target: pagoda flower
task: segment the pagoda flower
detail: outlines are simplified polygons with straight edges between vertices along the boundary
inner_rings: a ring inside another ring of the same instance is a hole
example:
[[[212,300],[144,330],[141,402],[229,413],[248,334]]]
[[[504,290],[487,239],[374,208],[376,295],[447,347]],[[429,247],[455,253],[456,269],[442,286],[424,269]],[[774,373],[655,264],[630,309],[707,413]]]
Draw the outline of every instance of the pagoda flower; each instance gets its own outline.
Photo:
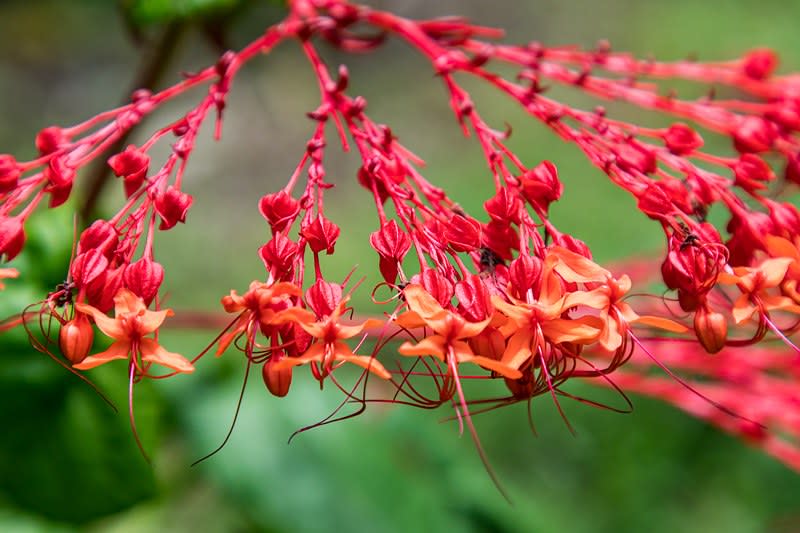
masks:
[[[115,309],[115,318],[111,318],[94,307],[81,303],[74,303],[78,312],[91,316],[101,332],[115,340],[107,350],[87,357],[72,366],[78,370],[87,370],[114,360],[125,359],[130,361],[132,376],[134,368],[139,375],[147,375],[147,370],[150,364],[155,363],[169,368],[177,372],[190,373],[194,371],[193,364],[179,354],[168,351],[158,344],[157,340],[146,336],[156,331],[167,317],[173,314],[171,310],[150,311],[146,307],[143,300],[128,289],[121,288],[114,297]]]
[[[578,306],[584,306],[599,311],[599,317],[602,322],[602,329],[596,340],[605,350],[614,351],[623,345],[631,324],[637,323],[677,333],[687,332],[687,328],[671,320],[655,316],[640,316],[635,313],[629,304],[622,300],[631,288],[631,280],[627,274],[616,280],[610,272],[582,256],[561,247],[553,247],[548,252],[545,262],[545,273],[550,263],[559,277],[568,283],[579,283],[588,284],[594,287],[587,291],[575,291],[567,294],[563,301],[563,308],[568,309]]]
[[[740,324],[751,318],[757,313],[761,320],[769,311],[780,310],[800,314],[800,307],[791,298],[776,294],[769,294],[768,290],[778,288],[784,280],[790,267],[796,260],[791,257],[766,258],[756,267],[736,267],[732,269],[732,273],[726,272],[720,274],[719,279],[720,284],[736,285],[742,293],[733,304],[732,315],[736,324]]]
[[[292,283],[282,282],[271,284],[257,281],[253,281],[244,295],[240,295],[234,290],[222,298],[221,302],[227,313],[240,313],[229,330],[220,337],[216,356],[221,355],[236,338],[242,334],[246,335],[252,344],[259,329],[268,337],[269,329],[278,313],[293,305],[291,298],[299,298],[302,294],[301,289]]]
[[[408,356],[434,356],[450,366],[465,363],[472,363],[512,379],[517,379],[521,377],[520,371],[500,361],[484,356],[475,354],[465,340],[478,336],[492,321],[492,313],[486,313],[486,318],[479,322],[470,322],[458,313],[446,309],[420,285],[410,284],[403,289],[403,294],[409,310],[397,317],[397,325],[407,329],[426,327],[433,329],[433,334],[425,337],[417,344],[406,342],[399,347],[398,353]]]
[[[388,380],[392,376],[374,357],[356,355],[345,341],[360,334],[365,330],[383,325],[383,320],[369,319],[358,325],[345,325],[340,322],[342,315],[346,312],[349,296],[337,296],[334,300],[323,302],[315,301],[311,296],[313,292],[309,290],[306,298],[311,306],[317,313],[298,307],[291,307],[278,313],[274,319],[274,324],[296,324],[312,337],[312,342],[304,352],[295,357],[285,357],[275,364],[274,370],[278,371],[300,365],[317,362],[320,366],[319,378],[320,382],[343,363],[350,363],[363,367],[379,377]],[[320,280],[325,286],[334,285]]]

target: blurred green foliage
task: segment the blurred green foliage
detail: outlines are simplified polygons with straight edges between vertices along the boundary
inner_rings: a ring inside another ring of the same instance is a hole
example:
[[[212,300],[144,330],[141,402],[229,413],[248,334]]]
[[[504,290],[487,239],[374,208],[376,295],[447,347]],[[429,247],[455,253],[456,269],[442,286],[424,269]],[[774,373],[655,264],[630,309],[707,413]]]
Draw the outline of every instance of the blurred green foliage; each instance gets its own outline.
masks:
[[[243,358],[235,352],[202,359],[195,374],[136,386],[136,421],[153,467],[140,456],[128,426],[125,363],[107,365],[88,374],[120,410],[116,414],[90,387],[31,347],[20,329],[0,336],[0,531],[382,531],[567,531],[740,532],[800,530],[800,477],[769,457],[661,403],[637,397],[633,414],[621,415],[566,401],[564,407],[578,435],[570,435],[549,397],[532,402],[538,438],[527,428],[526,405],[518,404],[475,417],[482,443],[515,504],[510,507],[491,484],[467,435],[460,438],[447,408],[433,412],[373,405],[359,418],[314,429],[285,444],[291,433],[330,414],[342,397],[329,387],[322,392],[305,372],[298,372],[289,398],[268,397],[257,372],[252,371],[235,431],[225,449],[193,468],[188,465],[220,445],[232,418],[244,371]],[[186,175],[196,199],[187,227],[158,235],[158,259],[166,265],[169,304],[175,307],[215,306],[219,296],[261,274],[255,250],[267,235],[252,199],[280,185],[295,163],[311,125],[298,118],[315,105],[316,87],[292,52],[280,50],[236,82],[243,88],[231,97],[222,146],[201,145]],[[0,150],[30,156],[34,132],[45,124],[74,122],[117,103],[139,56],[120,37],[115,12],[105,4],[84,0],[67,7],[57,2],[14,2],[0,6],[0,50],[17,50],[18,58],[0,61]],[[672,58],[698,51],[706,58],[724,58],[760,44],[778,46],[789,66],[800,69],[791,2],[736,3],[713,6],[688,1],[664,2],[507,2],[491,8],[484,2],[447,4],[447,10],[465,10],[487,24],[510,25],[511,38],[591,45],[598,37],[611,37],[616,47]],[[388,121],[402,140],[428,160],[427,173],[469,210],[477,213],[490,188],[478,150],[459,135],[428,65],[390,45],[383,56],[358,58],[327,53],[330,61],[350,64],[353,90],[368,97],[371,114]],[[546,157],[557,162],[566,188],[564,201],[554,207],[554,221],[587,241],[602,262],[646,252],[662,245],[659,230],[635,215],[632,199],[615,189],[577,152],[479,85],[468,87],[491,124],[513,120],[511,146],[533,163]],[[33,218],[24,254],[14,262],[24,278],[9,281],[0,301],[2,318],[44,298],[66,274],[73,229],[69,205]],[[357,262],[368,287],[375,282],[375,259],[366,242],[375,217],[361,192],[352,183],[353,161],[333,162],[338,187],[328,192],[330,215],[343,229],[335,260],[322,264],[332,279],[341,279]],[[125,0],[122,5],[137,24],[149,27],[178,19],[211,18],[233,11],[230,34],[244,42],[264,29],[264,3],[239,0]],[[216,332],[170,330],[168,321],[161,343],[188,356],[199,353]],[[204,54],[203,41],[194,41],[174,70],[213,63],[216,50]],[[577,383],[569,391],[618,405],[620,398]],[[550,93],[583,106],[594,104],[568,91]],[[189,98],[163,113],[171,117],[194,104]],[[609,105],[613,112],[633,116],[630,108]],[[119,205],[119,191],[109,193],[109,206]],[[83,20],[92,20],[91,32],[79,29]],[[369,300],[363,289],[356,296],[362,303]]]

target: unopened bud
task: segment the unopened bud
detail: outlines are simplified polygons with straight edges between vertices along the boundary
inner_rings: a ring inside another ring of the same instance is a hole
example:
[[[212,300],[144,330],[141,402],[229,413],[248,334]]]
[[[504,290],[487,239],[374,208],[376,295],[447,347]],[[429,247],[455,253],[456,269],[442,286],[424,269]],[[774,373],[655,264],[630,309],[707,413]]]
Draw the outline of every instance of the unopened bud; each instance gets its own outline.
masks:
[[[61,351],[65,358],[73,364],[81,363],[87,356],[92,346],[94,334],[93,329],[86,315],[78,312],[73,319],[62,325],[59,334],[59,346]]]

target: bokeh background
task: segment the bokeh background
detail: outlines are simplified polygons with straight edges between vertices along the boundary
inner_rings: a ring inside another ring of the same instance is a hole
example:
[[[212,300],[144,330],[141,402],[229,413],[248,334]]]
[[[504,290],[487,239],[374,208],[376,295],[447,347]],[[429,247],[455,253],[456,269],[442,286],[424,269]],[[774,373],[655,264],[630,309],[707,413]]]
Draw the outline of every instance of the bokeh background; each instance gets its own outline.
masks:
[[[515,504],[506,503],[491,483],[468,436],[460,438],[446,408],[435,412],[375,406],[358,418],[311,431],[286,444],[293,430],[323,418],[337,405],[338,396],[299,371],[288,398],[271,398],[256,373],[251,377],[234,434],[221,453],[193,468],[188,465],[220,444],[231,421],[244,371],[243,357],[234,352],[201,360],[195,374],[137,387],[137,422],[154,464],[148,467],[133,443],[125,413],[125,365],[97,369],[92,376],[124,411],[116,415],[90,389],[30,347],[20,331],[0,336],[0,531],[353,531],[800,531],[800,476],[745,444],[658,402],[634,396],[635,411],[627,416],[567,402],[563,405],[578,434],[572,437],[548,397],[533,402],[538,437],[528,429],[524,404],[476,418],[483,445]],[[213,62],[221,49],[240,47],[282,16],[281,4],[242,0],[12,1],[0,2],[0,152],[31,158],[35,133],[44,126],[73,124],[124,101],[157,42],[170,30],[169,51],[157,88],[177,81],[179,71],[192,71]],[[250,64],[237,78],[227,109],[222,143],[214,143],[206,131],[189,165],[185,189],[196,197],[186,225],[157,236],[156,258],[165,266],[169,307],[219,312],[219,297],[262,276],[256,251],[269,233],[256,208],[256,198],[285,184],[314,125],[303,115],[317,105],[317,87],[298,48],[289,43]],[[754,2],[634,1],[415,0],[373,3],[411,17],[463,14],[484,24],[506,28],[510,41],[591,46],[602,38],[641,57],[727,59],[760,45],[780,51],[784,70],[800,70],[797,3],[778,0]],[[492,187],[474,141],[460,137],[443,90],[427,64],[401,43],[391,42],[367,56],[346,57],[322,46],[327,61],[349,65],[352,93],[366,96],[372,118],[389,124],[402,141],[428,161],[426,175],[475,214]],[[556,162],[565,185],[564,199],[554,207],[554,222],[587,242],[601,263],[661,252],[661,231],[636,213],[633,202],[586,162],[576,147],[564,144],[485,87],[464,79],[481,111],[492,124],[514,126],[511,145],[530,166],[545,158]],[[375,256],[366,240],[378,223],[369,197],[354,181],[355,157],[330,149],[328,169],[337,186],[326,197],[326,214],[343,228],[336,255],[323,264],[330,279],[341,279],[355,264],[369,287],[377,281]],[[10,283],[0,300],[4,317],[41,298],[64,278],[72,241],[72,211],[66,206],[33,219],[26,252],[15,263],[25,279]],[[215,330],[166,329],[161,340],[172,350],[195,355],[215,337]],[[179,116],[201,97],[198,91],[174,102],[147,120],[133,140]],[[665,120],[622,106],[609,106],[615,114],[642,122],[662,125]],[[99,214],[112,214],[123,198],[116,183],[102,197]],[[576,105],[592,106],[596,103],[570,91],[554,90],[553,94]],[[603,399],[603,392],[576,383],[570,391]],[[367,289],[355,296],[360,306],[368,303]],[[689,95],[698,88],[674,85]]]

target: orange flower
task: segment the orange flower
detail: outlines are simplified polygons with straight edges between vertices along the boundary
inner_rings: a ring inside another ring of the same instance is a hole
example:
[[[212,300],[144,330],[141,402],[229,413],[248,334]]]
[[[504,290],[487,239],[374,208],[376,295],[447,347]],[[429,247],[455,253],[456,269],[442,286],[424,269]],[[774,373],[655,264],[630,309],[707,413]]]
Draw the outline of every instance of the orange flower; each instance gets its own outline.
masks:
[[[93,317],[95,323],[102,332],[116,341],[105,351],[88,357],[73,367],[82,370],[87,370],[113,360],[132,358],[138,369],[137,355],[145,363],[155,363],[179,372],[189,373],[194,371],[193,364],[179,354],[166,351],[155,339],[145,337],[158,329],[166,318],[173,314],[171,310],[149,311],[146,307],[143,300],[127,289],[121,288],[114,297],[115,307],[115,318],[111,318],[92,306],[80,303],[75,304],[77,310]]]
[[[335,362],[356,364],[372,372],[383,379],[391,379],[391,374],[374,357],[356,355],[344,340],[360,335],[364,329],[376,327],[383,324],[382,320],[370,319],[358,325],[344,325],[339,323],[339,319],[345,311],[348,298],[344,297],[330,315],[318,320],[312,312],[298,307],[293,307],[280,312],[275,317],[272,323],[277,324],[296,323],[311,336],[316,339],[303,354],[298,357],[285,357],[274,365],[276,370],[314,362],[320,363],[322,367],[322,379],[330,374],[336,367]]]
[[[800,313],[800,306],[794,304],[792,299],[784,296],[767,294],[768,289],[779,287],[783,281],[791,265],[795,262],[795,258],[787,257],[765,259],[758,267],[737,267],[733,269],[733,274],[727,273],[720,273],[719,282],[725,284],[735,284],[743,292],[734,303],[732,313],[735,322],[739,324],[750,318],[757,312],[763,313],[774,310],[782,310],[796,313]]]
[[[469,322],[460,315],[445,309],[420,285],[410,284],[403,289],[403,295],[409,308],[407,312],[398,317],[397,322],[400,326],[410,329],[426,326],[430,327],[436,333],[425,338],[416,344],[406,342],[397,350],[400,354],[410,356],[432,355],[449,364],[451,355],[457,363],[472,363],[512,379],[517,379],[521,377],[520,371],[494,359],[474,354],[468,343],[462,340],[477,337],[491,321],[491,316],[480,322]]]
[[[227,313],[241,313],[232,328],[220,338],[216,356],[221,355],[238,335],[247,331],[257,324],[264,326],[275,325],[274,320],[278,312],[285,310],[291,303],[288,299],[293,296],[301,297],[302,291],[296,285],[286,282],[277,283],[272,285],[257,281],[253,281],[244,295],[239,295],[233,290],[220,300]]]

